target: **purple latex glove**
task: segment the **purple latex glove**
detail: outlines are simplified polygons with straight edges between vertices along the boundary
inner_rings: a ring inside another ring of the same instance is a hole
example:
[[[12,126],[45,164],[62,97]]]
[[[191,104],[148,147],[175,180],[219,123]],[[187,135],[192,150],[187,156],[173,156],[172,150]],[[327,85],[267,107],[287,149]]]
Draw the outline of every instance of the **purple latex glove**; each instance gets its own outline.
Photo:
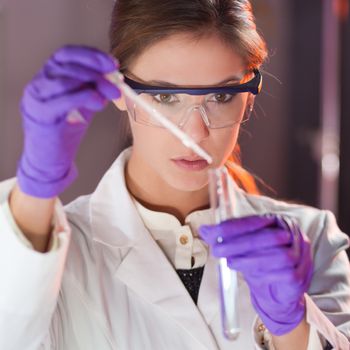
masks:
[[[262,320],[271,333],[277,335],[282,335],[291,331],[301,322],[305,314],[305,305],[304,294],[308,289],[312,277],[313,267],[310,244],[307,238],[302,235],[297,225],[290,219],[275,215],[252,216],[229,220],[217,225],[200,227],[201,237],[210,245],[212,254],[216,257],[226,257],[229,267],[242,273],[250,289],[252,304]]]
[[[65,190],[77,178],[77,171],[74,161],[78,148],[95,112],[102,110],[109,100],[121,97],[118,89],[104,77],[104,74],[114,71],[118,68],[116,61],[110,56],[94,48],[78,46],[65,46],[54,53],[25,89],[21,103],[21,107],[24,135],[24,149],[18,165],[17,174],[18,183],[22,191],[35,197],[48,198],[56,196]],[[73,123],[68,121],[67,116],[74,110],[79,112],[82,121]]]

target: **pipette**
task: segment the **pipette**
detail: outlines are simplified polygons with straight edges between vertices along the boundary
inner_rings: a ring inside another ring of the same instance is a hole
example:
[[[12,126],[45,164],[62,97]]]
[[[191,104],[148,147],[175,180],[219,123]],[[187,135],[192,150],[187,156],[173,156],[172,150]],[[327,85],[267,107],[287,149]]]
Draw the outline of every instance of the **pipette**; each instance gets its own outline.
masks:
[[[119,71],[115,71],[115,72],[107,74],[106,77],[119,88],[121,92],[132,101],[140,108],[153,117],[163,126],[168,130],[176,137],[187,147],[191,149],[199,156],[204,159],[210,164],[212,163],[212,157],[206,152],[190,137],[167,118],[158,111],[154,109],[146,102],[134,91],[124,82],[124,77]]]

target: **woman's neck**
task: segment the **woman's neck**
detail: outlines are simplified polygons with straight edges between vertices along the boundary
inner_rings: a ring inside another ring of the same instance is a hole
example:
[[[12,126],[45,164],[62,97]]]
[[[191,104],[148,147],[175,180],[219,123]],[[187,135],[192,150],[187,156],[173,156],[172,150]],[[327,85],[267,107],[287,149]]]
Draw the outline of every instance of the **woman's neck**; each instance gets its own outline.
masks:
[[[131,195],[144,206],[151,210],[165,212],[176,216],[181,223],[184,223],[186,216],[195,210],[206,209],[209,205],[209,197],[207,187],[204,188],[198,191],[181,191],[172,187],[160,178],[151,168],[146,166],[144,166],[141,172],[131,158],[127,164],[125,171],[126,184]]]

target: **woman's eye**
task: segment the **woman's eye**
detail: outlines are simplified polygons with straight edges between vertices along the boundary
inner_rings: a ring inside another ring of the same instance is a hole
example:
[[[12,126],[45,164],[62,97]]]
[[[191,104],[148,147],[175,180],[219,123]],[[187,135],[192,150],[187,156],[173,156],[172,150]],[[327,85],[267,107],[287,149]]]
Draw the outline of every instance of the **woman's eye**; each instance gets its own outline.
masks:
[[[158,94],[153,96],[156,101],[160,103],[168,104],[169,103],[176,102],[176,97],[174,95],[170,94]]]
[[[228,102],[232,100],[233,96],[232,94],[228,94],[220,93],[218,94],[214,94],[212,98],[214,102],[223,103]]]

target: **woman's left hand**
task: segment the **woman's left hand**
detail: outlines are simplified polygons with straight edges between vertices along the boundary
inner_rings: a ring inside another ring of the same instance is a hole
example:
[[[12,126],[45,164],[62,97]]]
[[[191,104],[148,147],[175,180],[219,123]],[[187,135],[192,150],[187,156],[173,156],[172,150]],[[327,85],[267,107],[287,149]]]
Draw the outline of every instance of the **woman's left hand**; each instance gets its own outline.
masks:
[[[212,254],[216,257],[226,257],[229,268],[242,273],[250,289],[252,304],[267,328],[273,335],[282,335],[290,332],[302,321],[305,315],[305,305],[304,294],[308,289],[311,279],[313,270],[310,243],[306,237],[302,235],[299,228],[291,219],[276,215],[267,215],[263,216],[252,216],[229,220],[217,225],[207,226],[200,226],[201,237],[210,245]]]

